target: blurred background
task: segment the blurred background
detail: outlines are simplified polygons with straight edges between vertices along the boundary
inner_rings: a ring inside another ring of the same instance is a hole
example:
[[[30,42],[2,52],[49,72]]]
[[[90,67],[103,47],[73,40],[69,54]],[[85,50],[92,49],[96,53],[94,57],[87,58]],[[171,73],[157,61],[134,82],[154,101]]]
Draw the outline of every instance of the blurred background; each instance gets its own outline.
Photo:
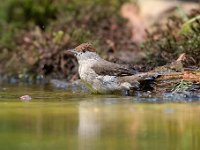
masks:
[[[199,66],[200,54],[200,41],[199,4],[198,0],[144,0],[47,0],[1,0],[0,11],[0,70],[1,78],[8,78],[13,77],[19,79],[33,80],[36,78],[46,77],[73,80],[79,78],[77,72],[77,63],[75,58],[66,52],[67,49],[72,48],[84,42],[91,42],[102,57],[110,61],[121,63],[128,63],[132,65],[140,71],[148,71],[155,67],[169,63],[176,59],[182,53],[188,54],[188,62],[184,65],[193,66]]]

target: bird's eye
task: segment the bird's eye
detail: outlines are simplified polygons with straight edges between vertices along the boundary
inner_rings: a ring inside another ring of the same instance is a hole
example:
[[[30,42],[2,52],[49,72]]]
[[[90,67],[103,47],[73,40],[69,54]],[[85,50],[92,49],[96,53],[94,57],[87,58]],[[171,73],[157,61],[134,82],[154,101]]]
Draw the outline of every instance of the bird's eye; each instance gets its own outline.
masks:
[[[84,53],[87,51],[83,50],[81,51]]]

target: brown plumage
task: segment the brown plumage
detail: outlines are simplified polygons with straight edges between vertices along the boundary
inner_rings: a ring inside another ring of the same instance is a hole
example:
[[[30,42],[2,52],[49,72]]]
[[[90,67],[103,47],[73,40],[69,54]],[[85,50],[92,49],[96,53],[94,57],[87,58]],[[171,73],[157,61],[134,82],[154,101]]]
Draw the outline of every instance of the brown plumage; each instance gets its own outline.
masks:
[[[91,43],[84,43],[80,45],[75,48],[77,50],[75,51],[82,52],[88,51],[95,52],[95,47],[94,49]]]
[[[92,69],[97,73],[95,74],[102,75],[117,76],[130,76],[136,74],[136,72],[133,68],[129,67],[131,66],[118,64],[112,63],[104,60],[100,62],[99,62],[92,67]]]

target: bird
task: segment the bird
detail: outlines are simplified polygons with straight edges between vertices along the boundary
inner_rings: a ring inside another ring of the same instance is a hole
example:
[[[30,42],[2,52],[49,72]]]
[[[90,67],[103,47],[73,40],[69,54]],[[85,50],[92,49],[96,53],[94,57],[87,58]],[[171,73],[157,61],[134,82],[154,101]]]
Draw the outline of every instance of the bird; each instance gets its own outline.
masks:
[[[137,76],[133,76],[136,74],[136,71],[128,65],[110,62],[100,57],[91,43],[83,43],[78,46],[72,49],[67,50],[74,55],[77,58],[79,67],[78,66],[78,71],[80,78],[87,86],[91,91],[93,93],[107,94],[108,93],[116,93],[123,92],[127,95],[129,95],[131,89],[132,90],[138,88],[139,84],[140,83],[136,80]]]

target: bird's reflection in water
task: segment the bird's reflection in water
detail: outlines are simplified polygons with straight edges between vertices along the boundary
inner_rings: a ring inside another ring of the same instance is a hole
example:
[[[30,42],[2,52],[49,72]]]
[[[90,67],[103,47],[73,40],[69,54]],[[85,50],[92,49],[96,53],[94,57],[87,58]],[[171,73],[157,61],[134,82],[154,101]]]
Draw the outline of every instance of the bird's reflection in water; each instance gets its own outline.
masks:
[[[100,137],[100,133],[102,126],[101,121],[102,113],[99,113],[99,109],[98,106],[94,106],[92,103],[88,102],[81,102],[79,106],[79,127],[78,131],[79,137],[79,150],[84,150],[86,149],[91,150],[95,148],[95,145],[94,145],[99,138]]]
[[[173,103],[169,104],[147,104],[143,103],[139,104],[132,103],[126,100],[120,101],[120,99],[109,98],[101,100],[102,99],[84,101],[80,102],[79,109],[79,124],[78,128],[79,144],[79,150],[90,150],[113,149],[117,150],[124,149],[147,149],[152,150],[157,149],[161,149],[165,150],[170,149],[184,149],[185,146],[188,149],[198,149],[200,136],[199,131],[199,126],[200,120],[197,118],[200,114],[200,105],[176,104]],[[186,139],[188,144],[184,146]]]
[[[115,111],[119,109],[113,109],[113,104],[115,107],[115,103],[117,105],[120,103],[125,103],[125,101],[120,101],[119,99],[111,98],[107,98],[102,100],[98,99],[80,102],[79,109],[79,125],[78,129],[79,141],[79,150],[91,150],[105,148],[110,146],[109,140],[108,142],[104,139],[112,140],[107,137],[112,137],[113,133],[118,133],[120,128],[124,128],[120,122],[119,124],[119,118],[122,118],[118,115],[121,113],[123,114],[123,113],[119,111]],[[114,142],[113,145],[116,141],[112,141]],[[130,130],[131,126],[129,126]]]

